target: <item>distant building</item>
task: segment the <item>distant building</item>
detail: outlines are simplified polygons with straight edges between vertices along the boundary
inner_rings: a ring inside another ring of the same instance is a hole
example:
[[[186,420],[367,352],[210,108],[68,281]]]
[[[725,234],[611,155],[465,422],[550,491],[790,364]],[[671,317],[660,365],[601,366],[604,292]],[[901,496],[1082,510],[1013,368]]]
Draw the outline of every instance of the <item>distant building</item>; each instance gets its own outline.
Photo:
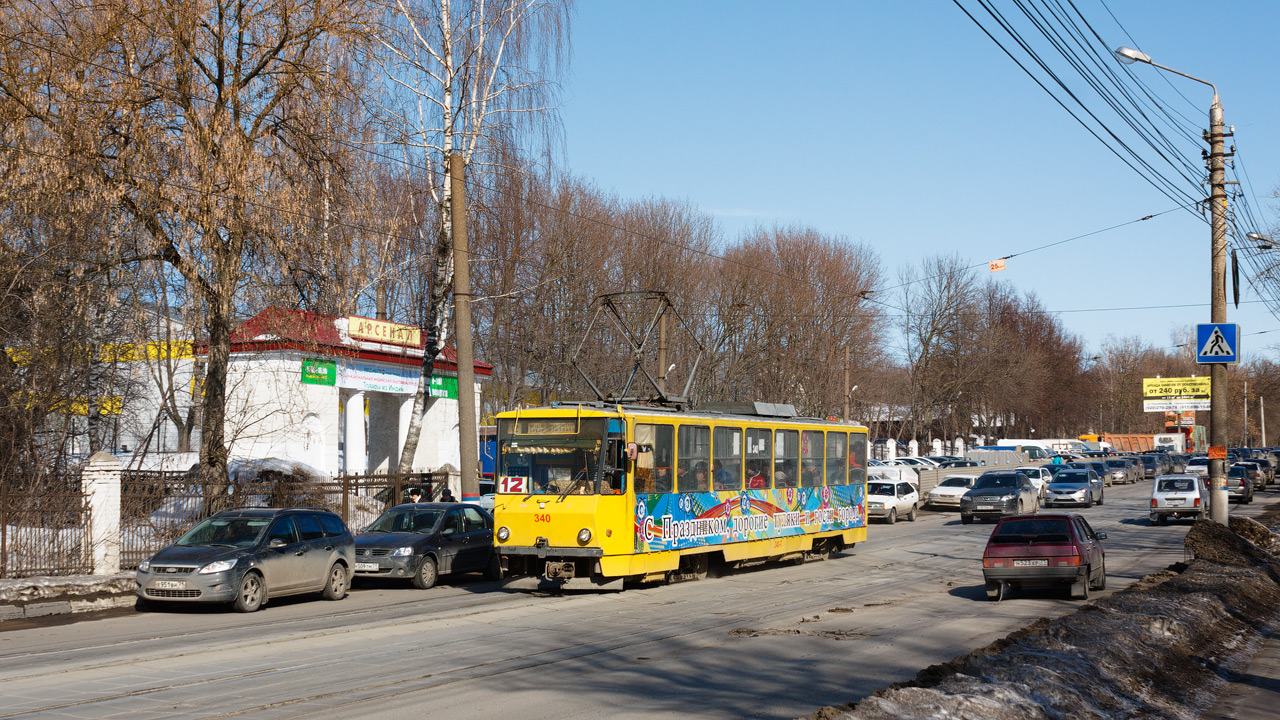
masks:
[[[338,317],[271,306],[240,325],[233,333],[227,385],[226,436],[232,458],[280,458],[307,464],[329,475],[392,471],[398,466],[413,406],[424,350],[419,328],[356,316]],[[430,393],[436,399],[425,418],[413,466],[415,471],[437,470],[445,465],[460,468],[459,458],[456,353],[448,346],[436,361]],[[157,433],[158,426],[174,424],[158,411],[164,383],[156,383],[155,397],[145,397],[123,413],[146,415],[145,422],[124,423],[115,444],[120,454],[146,452],[149,467],[157,464],[156,452],[168,455],[173,443],[156,444],[155,439],[181,432],[174,426]],[[198,344],[171,374],[186,379],[200,374],[192,370],[204,360],[205,348]],[[477,378],[491,376],[493,366],[478,362],[474,365]],[[177,392],[189,407],[198,392]],[[199,448],[198,423],[190,447]],[[479,382],[475,394],[478,412]]]

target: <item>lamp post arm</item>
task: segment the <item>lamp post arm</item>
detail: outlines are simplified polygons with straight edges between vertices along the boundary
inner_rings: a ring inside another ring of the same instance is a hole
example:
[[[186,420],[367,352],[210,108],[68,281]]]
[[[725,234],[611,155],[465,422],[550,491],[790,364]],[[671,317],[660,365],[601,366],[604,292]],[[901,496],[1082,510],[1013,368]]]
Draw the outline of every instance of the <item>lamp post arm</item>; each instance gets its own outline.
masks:
[[[1209,86],[1213,89],[1214,95],[1214,103],[1219,104],[1218,93],[1215,85],[1212,83],[1153,61],[1147,60],[1148,64],[1161,69],[1175,74],[1201,83]]]

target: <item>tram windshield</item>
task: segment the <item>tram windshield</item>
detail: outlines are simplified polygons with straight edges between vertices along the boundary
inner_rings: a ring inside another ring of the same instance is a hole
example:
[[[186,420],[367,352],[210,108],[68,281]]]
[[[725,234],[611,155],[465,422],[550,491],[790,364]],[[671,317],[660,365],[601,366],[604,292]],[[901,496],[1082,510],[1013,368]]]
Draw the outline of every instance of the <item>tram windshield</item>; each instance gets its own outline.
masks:
[[[500,466],[497,490],[498,494],[520,494],[589,495],[597,492],[607,420],[595,418],[526,419],[499,421],[498,437],[500,453]]]

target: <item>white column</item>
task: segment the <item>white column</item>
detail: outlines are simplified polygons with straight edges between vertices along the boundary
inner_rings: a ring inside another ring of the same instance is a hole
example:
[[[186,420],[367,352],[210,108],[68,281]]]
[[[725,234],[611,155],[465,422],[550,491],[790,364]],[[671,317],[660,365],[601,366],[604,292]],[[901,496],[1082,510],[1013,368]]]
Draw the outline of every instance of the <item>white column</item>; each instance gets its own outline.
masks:
[[[121,464],[116,457],[108,453],[99,451],[93,455],[81,475],[81,483],[88,505],[88,516],[84,541],[92,556],[93,575],[114,575],[120,573]]]
[[[345,407],[345,426],[344,449],[345,470],[346,474],[364,474],[367,470],[367,453],[365,411],[365,394],[361,392],[354,392],[347,397]]]

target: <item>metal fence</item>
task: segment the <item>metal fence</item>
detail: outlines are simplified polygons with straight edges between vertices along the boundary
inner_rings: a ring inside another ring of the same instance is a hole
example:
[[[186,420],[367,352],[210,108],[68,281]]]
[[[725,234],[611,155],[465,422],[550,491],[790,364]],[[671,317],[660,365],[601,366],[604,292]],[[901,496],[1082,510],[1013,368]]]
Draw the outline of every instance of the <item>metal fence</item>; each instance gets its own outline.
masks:
[[[447,473],[415,473],[399,475],[355,475],[322,480],[263,472],[248,482],[237,482],[216,488],[204,487],[193,472],[122,471],[119,526],[121,570],[135,569],[141,561],[173,542],[199,521],[218,511],[234,507],[321,507],[337,512],[354,532],[359,531],[392,505],[410,501],[412,489],[419,489],[422,501],[438,499],[448,481]],[[58,483],[48,482],[0,488],[0,578],[92,573],[91,550],[85,539],[89,522],[89,509],[78,478]]]
[[[6,483],[0,487],[0,578],[45,575],[65,575],[91,572],[92,563],[90,549],[86,541],[87,513],[86,499],[80,488],[78,478],[47,478],[25,483]]]

